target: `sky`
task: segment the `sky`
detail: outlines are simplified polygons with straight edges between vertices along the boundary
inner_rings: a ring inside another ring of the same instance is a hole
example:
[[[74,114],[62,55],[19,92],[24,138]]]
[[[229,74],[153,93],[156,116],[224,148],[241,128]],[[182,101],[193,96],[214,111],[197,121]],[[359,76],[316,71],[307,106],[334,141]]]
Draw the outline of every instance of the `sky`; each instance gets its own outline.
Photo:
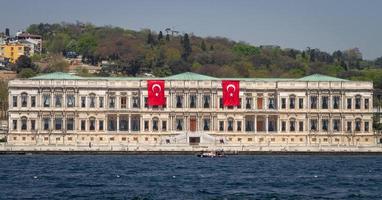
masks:
[[[13,35],[17,30],[23,30],[31,24],[35,23],[74,22],[79,21],[92,23],[96,25],[111,25],[129,29],[138,30],[148,28],[158,32],[168,27],[175,29],[182,33],[192,33],[199,36],[221,36],[237,41],[243,41],[255,45],[278,45],[284,48],[294,48],[302,50],[308,47],[330,52],[357,47],[362,51],[364,59],[373,59],[382,56],[382,11],[382,0],[229,0],[112,0],[0,0],[0,32],[4,31],[7,26]]]

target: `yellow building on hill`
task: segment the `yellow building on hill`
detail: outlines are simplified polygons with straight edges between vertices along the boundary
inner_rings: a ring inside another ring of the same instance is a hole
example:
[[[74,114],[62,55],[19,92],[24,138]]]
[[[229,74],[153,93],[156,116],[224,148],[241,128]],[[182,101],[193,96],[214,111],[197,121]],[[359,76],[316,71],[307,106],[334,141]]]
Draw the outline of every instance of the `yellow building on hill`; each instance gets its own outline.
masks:
[[[10,44],[5,44],[0,46],[0,56],[6,58],[8,58],[10,62],[15,63],[18,58],[22,55],[30,56],[29,55],[29,48],[21,44],[16,43],[12,43]]]

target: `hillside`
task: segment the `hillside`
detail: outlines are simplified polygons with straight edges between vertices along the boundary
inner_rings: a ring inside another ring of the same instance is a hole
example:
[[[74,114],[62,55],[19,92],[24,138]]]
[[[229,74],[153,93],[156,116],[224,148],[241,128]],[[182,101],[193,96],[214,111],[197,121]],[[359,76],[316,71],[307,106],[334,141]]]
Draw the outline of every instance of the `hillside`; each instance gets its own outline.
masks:
[[[182,72],[189,71],[220,77],[299,77],[315,73],[319,73],[354,80],[373,80],[376,87],[382,88],[382,82],[380,78],[382,74],[382,57],[372,61],[364,60],[358,48],[337,51],[330,53],[309,47],[304,50],[300,50],[288,48],[282,48],[275,46],[255,46],[240,42],[236,42],[226,38],[216,37],[200,37],[190,34],[174,34],[170,31],[162,31],[156,32],[148,30],[135,31],[109,26],[98,27],[91,24],[76,23],[46,24],[31,24],[26,30],[31,33],[43,35],[44,41],[44,49],[45,55],[58,54],[67,54],[67,52],[75,52],[83,56],[83,62],[93,64],[106,60],[113,64],[109,67],[103,69],[100,75],[107,76],[123,75],[128,76],[136,76],[142,73],[152,73],[157,76],[165,76]]]

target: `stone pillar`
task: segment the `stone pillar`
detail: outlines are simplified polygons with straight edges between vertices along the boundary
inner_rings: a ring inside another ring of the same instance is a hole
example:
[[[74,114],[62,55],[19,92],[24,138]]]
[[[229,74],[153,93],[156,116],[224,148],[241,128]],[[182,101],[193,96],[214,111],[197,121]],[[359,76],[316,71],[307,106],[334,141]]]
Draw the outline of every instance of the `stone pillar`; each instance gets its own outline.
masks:
[[[266,125],[265,123],[266,131],[267,135],[268,134],[268,130],[269,126],[268,128],[269,123],[268,125],[269,120],[269,116],[267,114],[266,119],[266,123],[265,121]]]
[[[257,132],[257,115],[255,115],[254,118],[254,131],[256,135]]]
[[[131,114],[129,114],[128,117],[128,132],[131,133],[132,126],[131,121]]]
[[[119,114],[117,114],[116,121],[116,128],[118,134],[119,132]]]

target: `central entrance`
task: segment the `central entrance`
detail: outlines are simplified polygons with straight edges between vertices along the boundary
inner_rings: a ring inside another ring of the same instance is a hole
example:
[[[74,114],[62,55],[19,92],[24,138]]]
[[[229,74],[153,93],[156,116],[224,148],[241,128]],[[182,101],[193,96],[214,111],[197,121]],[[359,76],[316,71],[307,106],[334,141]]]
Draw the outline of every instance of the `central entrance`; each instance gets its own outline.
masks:
[[[195,132],[196,130],[196,118],[195,117],[191,117],[190,120],[190,124],[189,122],[190,126],[190,132]]]

